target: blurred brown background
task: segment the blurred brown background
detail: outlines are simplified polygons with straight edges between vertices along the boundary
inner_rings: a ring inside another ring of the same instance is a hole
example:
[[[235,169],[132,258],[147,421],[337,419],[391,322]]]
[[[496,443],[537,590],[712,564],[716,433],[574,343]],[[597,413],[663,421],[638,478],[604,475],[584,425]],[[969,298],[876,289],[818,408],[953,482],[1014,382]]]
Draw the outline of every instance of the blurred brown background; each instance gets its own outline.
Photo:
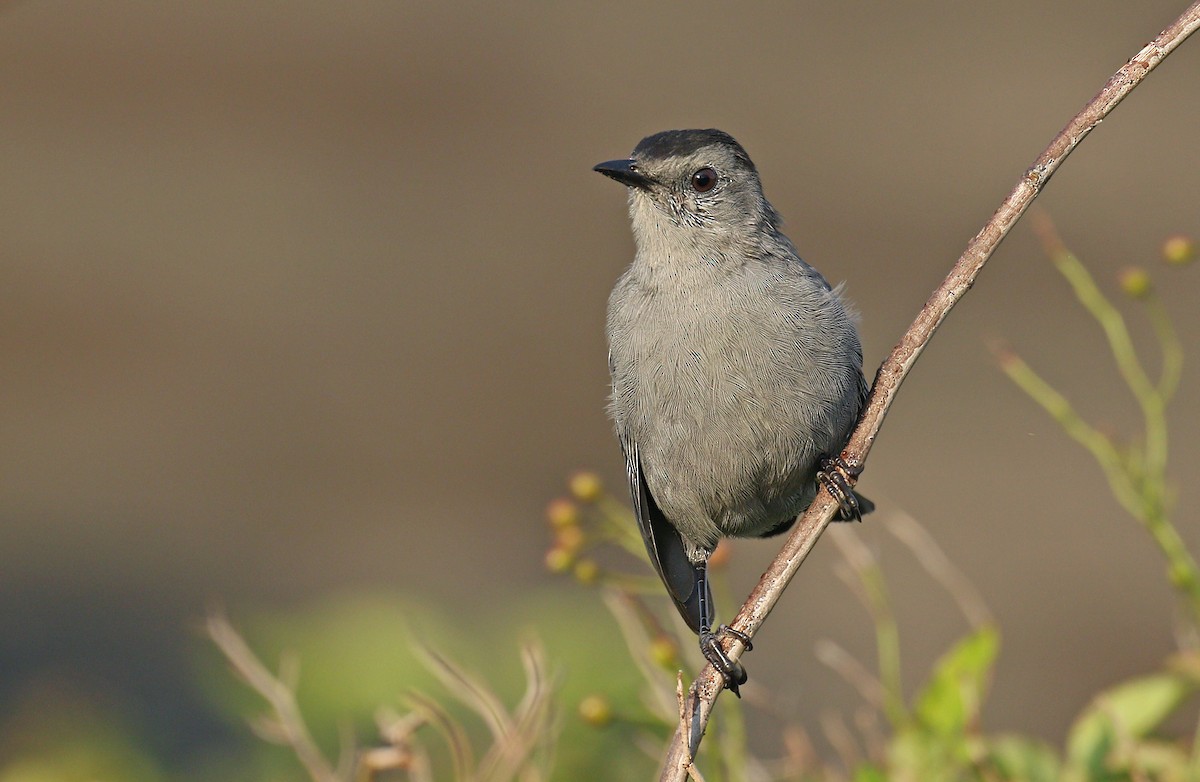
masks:
[[[605,418],[604,309],[609,288],[632,254],[623,191],[590,171],[595,162],[625,155],[644,134],[673,127],[722,127],[747,146],[801,254],[847,290],[862,312],[867,363],[873,371],[965,244],[1044,145],[1118,66],[1176,16],[1183,0],[957,3],[646,4],[210,2],[15,2],[0,6],[0,591],[0,708],[47,674],[100,681],[146,713],[163,715],[170,746],[199,740],[169,682],[197,639],[190,624],[214,597],[231,606],[297,604],[331,592],[375,588],[422,595],[449,607],[489,601],[497,611],[528,589],[574,587],[543,572],[543,508],[573,467],[594,467],[621,493],[621,459]],[[900,615],[910,685],[963,626],[952,603],[880,527],[896,509],[915,515],[973,580],[999,617],[1005,640],[988,727],[1029,729],[1057,741],[1091,691],[1157,664],[1173,647],[1169,596],[1157,551],[1109,497],[1099,469],[997,371],[985,342],[1003,337],[1089,414],[1129,433],[1137,419],[1098,334],[1021,224],[928,349],[888,418],[861,486],[882,508],[861,530],[883,557]],[[1121,265],[1156,262],[1157,244],[1172,231],[1200,232],[1200,41],[1174,54],[1074,155],[1040,198],[1069,243],[1108,286]],[[812,657],[813,641],[829,636],[870,660],[869,623],[832,571],[837,552],[822,542],[748,658],[752,673],[815,714],[858,698]],[[1199,357],[1193,350],[1172,420],[1178,522],[1196,549]],[[1154,270],[1188,347],[1200,337],[1195,273]],[[747,591],[775,548],[757,541],[737,548],[734,584]]]

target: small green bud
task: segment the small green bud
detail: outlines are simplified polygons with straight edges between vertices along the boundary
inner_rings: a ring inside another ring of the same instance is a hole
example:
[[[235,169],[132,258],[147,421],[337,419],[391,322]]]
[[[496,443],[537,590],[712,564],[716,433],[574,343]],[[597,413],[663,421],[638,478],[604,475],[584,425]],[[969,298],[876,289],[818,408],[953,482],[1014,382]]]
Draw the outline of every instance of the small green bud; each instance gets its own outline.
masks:
[[[1153,286],[1149,275],[1142,267],[1127,267],[1120,272],[1118,278],[1120,286],[1125,294],[1135,299],[1144,299],[1151,293]]]
[[[562,527],[557,529],[555,537],[556,541],[556,547],[573,554],[578,552],[582,548],[585,537],[583,529],[577,525]]]
[[[1163,243],[1161,250],[1163,258],[1168,264],[1181,266],[1191,263],[1197,256],[1197,249],[1195,240],[1191,237],[1183,234],[1176,234],[1167,238]]]
[[[548,550],[545,557],[545,565],[550,572],[557,573],[563,573],[570,569],[574,561],[574,557],[573,553],[557,546]]]
[[[550,502],[546,510],[546,517],[550,524],[557,529],[573,526],[579,523],[579,509],[570,499],[560,498]]]
[[[599,500],[603,493],[603,484],[595,473],[588,471],[580,471],[571,476],[569,483],[570,493],[579,501],[585,503],[593,503]]]
[[[601,728],[611,723],[613,719],[613,711],[610,703],[604,695],[593,694],[581,699],[578,708],[578,712],[583,721],[592,727]]]
[[[1196,575],[1185,565],[1169,564],[1167,569],[1168,571],[1168,577],[1173,585],[1177,588],[1182,589],[1188,589],[1192,587]]]
[[[588,559],[583,559],[576,563],[574,569],[574,574],[577,580],[584,585],[590,585],[595,583],[598,579],[600,575],[600,570],[599,566],[595,561]]]

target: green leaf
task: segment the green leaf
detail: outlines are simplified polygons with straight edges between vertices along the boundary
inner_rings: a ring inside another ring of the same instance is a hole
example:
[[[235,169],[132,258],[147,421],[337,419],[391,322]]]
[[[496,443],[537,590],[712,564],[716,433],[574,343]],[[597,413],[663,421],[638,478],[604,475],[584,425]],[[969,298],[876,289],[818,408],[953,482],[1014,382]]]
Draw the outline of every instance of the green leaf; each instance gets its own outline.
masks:
[[[970,747],[966,738],[960,735],[952,736],[934,733],[914,724],[897,731],[888,746],[888,779],[894,782],[953,782],[962,779],[970,766]]]
[[[930,731],[944,735],[962,732],[977,715],[984,699],[999,646],[998,630],[991,626],[985,626],[959,640],[935,665],[929,680],[916,699],[914,715],[920,724]]]
[[[1075,722],[1068,737],[1067,752],[1070,765],[1092,778],[1103,778],[1104,771],[1109,771],[1110,756],[1120,743],[1142,738],[1162,723],[1195,689],[1195,684],[1186,677],[1172,673],[1164,672],[1141,677],[1125,682],[1097,695]]]
[[[1021,736],[1011,735],[994,738],[987,741],[988,761],[1002,779],[1020,780],[1024,782],[1058,782],[1059,778],[1060,761],[1054,750],[1044,743]]]

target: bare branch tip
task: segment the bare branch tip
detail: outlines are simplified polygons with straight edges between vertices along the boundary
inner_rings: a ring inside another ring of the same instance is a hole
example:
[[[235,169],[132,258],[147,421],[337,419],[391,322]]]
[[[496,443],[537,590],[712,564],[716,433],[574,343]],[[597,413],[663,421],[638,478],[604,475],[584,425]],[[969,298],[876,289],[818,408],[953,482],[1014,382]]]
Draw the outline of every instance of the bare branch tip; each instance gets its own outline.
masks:
[[[1044,251],[1049,257],[1054,258],[1068,252],[1064,242],[1058,232],[1055,224],[1047,211],[1040,208],[1034,208],[1029,211],[1028,216],[1031,222],[1031,226]]]
[[[999,365],[1003,368],[1013,366],[1021,361],[1015,350],[1004,340],[998,337],[994,337],[986,341],[986,345]]]

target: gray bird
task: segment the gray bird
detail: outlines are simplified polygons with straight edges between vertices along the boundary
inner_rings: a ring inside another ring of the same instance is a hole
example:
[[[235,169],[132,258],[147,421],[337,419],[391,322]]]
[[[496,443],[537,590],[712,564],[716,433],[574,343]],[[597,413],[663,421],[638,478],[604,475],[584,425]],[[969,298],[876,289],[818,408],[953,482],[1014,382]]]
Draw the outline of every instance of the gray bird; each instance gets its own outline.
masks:
[[[635,514],[651,560],[686,623],[699,635],[701,652],[724,674],[726,685],[736,693],[747,674],[724,653],[716,633],[705,567],[721,536],[764,537],[786,531],[824,483],[840,501],[840,518],[858,518],[874,506],[849,488],[856,471],[837,458],[860,414],[867,392],[856,320],[840,292],[799,257],[792,243],[780,230],[781,218],[764,197],[757,170],[744,149],[727,133],[713,130],[669,130],[642,139],[628,159],[603,162],[593,169],[627,186],[636,255],[610,295],[607,324],[612,392],[609,411],[626,458]]]

